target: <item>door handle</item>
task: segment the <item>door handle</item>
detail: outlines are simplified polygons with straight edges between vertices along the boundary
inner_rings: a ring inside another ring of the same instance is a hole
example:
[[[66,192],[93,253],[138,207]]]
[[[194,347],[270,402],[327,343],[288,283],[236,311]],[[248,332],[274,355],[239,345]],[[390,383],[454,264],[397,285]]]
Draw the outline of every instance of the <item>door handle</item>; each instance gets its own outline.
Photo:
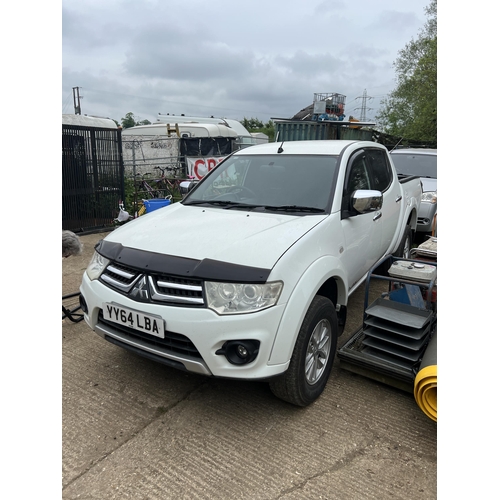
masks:
[[[396,201],[397,204],[400,200],[401,202],[402,196],[400,195],[396,198],[395,202]]]
[[[379,212],[374,216],[373,221],[375,221],[381,218],[382,217],[382,213],[380,212]]]

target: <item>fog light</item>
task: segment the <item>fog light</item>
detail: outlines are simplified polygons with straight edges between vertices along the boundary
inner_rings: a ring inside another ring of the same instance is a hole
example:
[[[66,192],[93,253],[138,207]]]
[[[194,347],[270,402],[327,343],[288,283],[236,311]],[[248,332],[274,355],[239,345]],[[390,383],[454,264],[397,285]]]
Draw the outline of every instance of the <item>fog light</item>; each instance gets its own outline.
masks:
[[[237,352],[240,357],[244,359],[248,356],[248,350],[241,344],[237,346]]]
[[[224,344],[221,349],[218,349],[215,354],[220,355],[224,355],[231,364],[240,365],[249,363],[255,360],[259,351],[260,342],[256,340],[237,340],[235,341],[229,341]]]

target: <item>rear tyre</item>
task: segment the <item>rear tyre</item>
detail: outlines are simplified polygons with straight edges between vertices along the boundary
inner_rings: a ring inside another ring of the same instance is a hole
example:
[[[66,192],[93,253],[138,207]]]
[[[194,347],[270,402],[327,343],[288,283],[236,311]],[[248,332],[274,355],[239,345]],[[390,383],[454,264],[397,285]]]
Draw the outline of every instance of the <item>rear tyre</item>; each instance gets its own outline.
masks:
[[[321,296],[316,296],[309,307],[298,335],[288,370],[280,376],[270,381],[270,388],[274,395],[283,400],[298,406],[307,406],[318,398],[326,386],[332,367],[337,345],[337,318],[334,304],[328,299]]]
[[[407,225],[404,232],[402,240],[396,252],[396,256],[406,259],[410,258],[411,247],[412,243],[412,234],[410,225]]]

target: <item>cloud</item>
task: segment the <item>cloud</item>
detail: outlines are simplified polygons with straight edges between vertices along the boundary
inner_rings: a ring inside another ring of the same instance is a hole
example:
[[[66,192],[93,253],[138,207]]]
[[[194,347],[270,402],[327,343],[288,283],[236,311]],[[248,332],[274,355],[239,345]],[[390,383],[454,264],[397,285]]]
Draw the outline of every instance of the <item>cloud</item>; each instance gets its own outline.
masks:
[[[415,0],[410,4],[392,0],[360,0],[355,4],[346,1],[256,0],[249,4],[225,0],[218,0],[216,4],[200,0],[163,2],[152,0],[137,2],[130,0],[85,1],[63,0],[62,63],[63,109],[71,109],[68,97],[75,86],[82,87],[82,112],[121,119],[128,111],[154,122],[158,113],[210,115],[239,119],[254,116],[266,122],[270,117],[289,117],[312,102],[315,92],[337,92],[345,95],[353,107],[364,89],[377,89],[377,95],[387,94],[393,87],[394,70],[392,66],[397,54],[424,23],[426,0]]]
[[[164,30],[157,28],[135,37],[133,45],[129,46],[125,54],[124,69],[128,75],[136,77],[157,78],[178,81],[194,80],[202,82],[208,80],[215,80],[229,78],[233,75],[242,75],[249,74],[252,69],[253,54],[248,50],[235,49],[223,41],[200,39],[196,36],[182,33],[177,36],[165,37]]]

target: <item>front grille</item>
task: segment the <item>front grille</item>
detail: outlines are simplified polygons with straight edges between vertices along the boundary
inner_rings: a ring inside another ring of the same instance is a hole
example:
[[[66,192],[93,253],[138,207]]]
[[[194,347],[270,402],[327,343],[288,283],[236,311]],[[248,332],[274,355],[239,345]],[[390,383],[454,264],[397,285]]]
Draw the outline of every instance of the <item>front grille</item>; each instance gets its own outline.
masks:
[[[101,280],[111,287],[123,292],[128,292],[133,286],[140,276],[138,271],[123,265],[114,262],[109,264],[101,276]]]
[[[178,355],[201,359],[201,355],[195,346],[186,336],[173,332],[165,331],[165,338],[159,338],[148,335],[133,329],[104,319],[102,310],[99,311],[99,322],[111,328],[116,332],[121,334],[125,338],[134,338],[139,339],[151,346],[161,348],[163,351]]]
[[[152,298],[155,301],[197,305],[204,305],[202,282],[199,280],[185,279],[161,275],[149,276],[149,282],[151,290]]]
[[[171,275],[155,273],[147,274],[142,271],[112,261],[107,267],[100,277],[100,281],[106,285],[128,296],[133,300],[142,302],[159,303],[167,305],[193,306],[204,307],[205,303],[203,295],[203,284],[202,280],[178,277]]]

